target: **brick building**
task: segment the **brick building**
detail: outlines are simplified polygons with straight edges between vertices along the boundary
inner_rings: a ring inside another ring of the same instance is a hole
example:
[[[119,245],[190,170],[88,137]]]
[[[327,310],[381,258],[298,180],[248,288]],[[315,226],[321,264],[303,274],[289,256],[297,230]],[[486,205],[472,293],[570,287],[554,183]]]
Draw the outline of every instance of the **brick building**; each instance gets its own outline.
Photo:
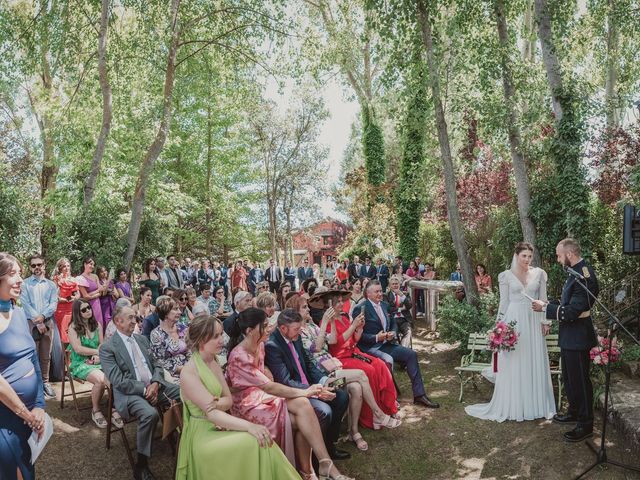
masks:
[[[332,260],[336,258],[338,249],[341,247],[351,229],[347,224],[331,218],[327,218],[308,227],[293,232],[293,262],[296,267],[302,264],[303,258],[309,258],[311,264],[316,263],[323,266],[328,260]]]

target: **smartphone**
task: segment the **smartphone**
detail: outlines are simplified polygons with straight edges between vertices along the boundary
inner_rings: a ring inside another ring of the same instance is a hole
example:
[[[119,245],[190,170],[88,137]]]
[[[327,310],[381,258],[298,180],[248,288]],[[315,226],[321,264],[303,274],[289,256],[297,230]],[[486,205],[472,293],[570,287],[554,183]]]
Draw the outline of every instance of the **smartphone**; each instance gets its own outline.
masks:
[[[345,377],[341,377],[336,379],[331,383],[331,386],[337,389],[342,388],[346,385],[346,381]]]

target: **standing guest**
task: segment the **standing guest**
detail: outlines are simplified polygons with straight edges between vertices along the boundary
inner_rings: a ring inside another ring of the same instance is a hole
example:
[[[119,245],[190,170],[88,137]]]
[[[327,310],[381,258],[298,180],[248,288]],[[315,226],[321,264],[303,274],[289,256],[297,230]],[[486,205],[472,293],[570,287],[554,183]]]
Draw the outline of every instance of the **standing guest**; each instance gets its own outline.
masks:
[[[220,286],[216,286],[214,289],[214,297],[211,301],[209,305],[210,309],[210,314],[215,315],[222,319],[223,319],[231,315],[233,311],[232,307],[230,303],[226,298],[224,294],[224,288]]]
[[[151,446],[154,432],[159,416],[156,405],[165,405],[172,400],[179,401],[180,394],[179,387],[165,381],[162,367],[149,355],[149,342],[146,337],[133,334],[136,324],[134,311],[129,307],[117,309],[113,317],[117,332],[100,347],[99,353],[103,370],[113,390],[115,408],[124,419],[137,418],[137,462],[134,468],[134,478],[147,479],[154,478],[148,467],[148,461],[151,455]]]
[[[377,269],[376,267],[372,265],[371,259],[369,256],[365,257],[365,264],[361,267],[360,272],[362,277],[365,277],[371,279],[376,279],[377,277]]]
[[[201,294],[205,284],[211,286],[207,272],[209,268],[209,261],[206,259],[202,259],[201,267],[197,270],[196,275],[196,279],[199,285]]]
[[[290,309],[284,309],[278,317],[278,329],[272,333],[265,347],[265,363],[272,373],[274,381],[293,388],[305,390],[314,385],[319,385],[323,387],[317,398],[311,398],[310,402],[314,409],[323,433],[326,448],[331,458],[339,460],[351,457],[348,452],[337,449],[335,445],[338,439],[341,421],[348,407],[348,394],[343,390],[339,389],[334,392],[330,390],[331,379],[316,368],[313,363],[311,355],[303,348],[299,333],[302,327],[302,318],[300,314]],[[316,454],[321,453],[316,448]]]
[[[456,270],[450,274],[450,281],[463,281],[463,276],[461,272],[460,262],[457,262],[456,266]]]
[[[109,278],[109,274],[107,270],[104,266],[98,266],[96,270],[97,271],[98,283],[102,292],[100,298],[100,306],[102,313],[103,323],[106,327],[111,320],[112,314],[112,305],[114,293],[114,286],[113,281]]]
[[[321,272],[320,271],[320,267],[318,263],[314,263],[312,267],[313,277],[314,278],[319,282],[320,280],[320,276]]]
[[[224,329],[226,334],[230,336],[231,329],[237,318],[240,313],[250,307],[252,303],[252,295],[248,292],[240,290],[236,294],[234,298],[234,310],[231,315],[224,319]]]
[[[51,398],[55,397],[55,393],[49,382],[49,375],[51,360],[53,326],[53,315],[57,308],[58,298],[58,291],[54,282],[45,278],[45,263],[42,255],[33,255],[28,259],[32,275],[26,279],[22,285],[22,291],[20,296],[21,304],[28,320],[28,327],[35,341],[43,382],[44,394]]]
[[[344,260],[340,263],[340,264],[336,270],[336,277],[339,281],[341,283],[346,280],[347,280],[349,276],[348,267],[348,261]]]
[[[65,258],[60,258],[56,264],[55,274],[52,280],[58,288],[58,302],[56,310],[54,314],[54,319],[63,342],[67,343],[66,327],[63,332],[63,320],[67,317],[69,323],[71,318],[72,308],[73,301],[79,298],[78,284],[74,278],[70,275],[71,269],[70,262]]]
[[[227,266],[223,263],[220,266],[220,271],[219,286],[223,287],[224,291],[224,296],[227,297],[229,296],[228,285],[227,286],[228,280],[228,274],[229,270]]]
[[[248,284],[249,290],[253,295],[257,295],[256,294],[257,285],[261,283],[264,279],[264,272],[259,263],[256,263],[254,267],[250,270],[249,277],[249,282]]]
[[[376,261],[376,278],[380,283],[383,289],[383,292],[386,292],[387,290],[389,279],[390,274],[388,266],[384,263],[380,257]]]
[[[159,326],[160,320],[157,310],[158,306],[162,306],[163,302],[168,302],[173,299],[170,296],[162,295],[156,300],[155,310],[151,314],[144,318],[142,325],[142,335],[149,339],[152,330]]]
[[[238,418],[227,413],[232,405],[232,397],[217,357],[223,347],[224,341],[222,325],[216,317],[201,315],[196,318],[190,327],[187,339],[190,348],[193,353],[192,358],[184,367],[181,376],[181,396],[184,402],[182,429],[176,469],[176,480],[225,480],[233,478],[263,480],[293,480],[299,477],[278,446],[273,443],[267,427]]]
[[[158,326],[150,333],[150,352],[154,359],[172,376],[172,383],[179,383],[180,374],[183,367],[190,358],[190,352],[187,347],[185,339],[188,326],[178,321],[181,312],[177,303],[173,299],[169,302],[165,302],[157,308],[160,321]]]
[[[100,402],[106,386],[105,377],[100,365],[99,348],[103,341],[103,334],[96,321],[89,303],[82,300],[76,300],[73,304],[72,322],[69,326],[69,347],[71,352],[69,369],[72,376],[92,384],[91,396],[92,406],[91,418],[98,428],[107,428],[107,422],[100,408]],[[122,419],[115,410],[112,416],[112,423],[117,428],[122,428],[123,424]]]
[[[247,281],[248,273],[244,267],[242,261],[238,261],[231,275],[231,287],[232,291],[237,288],[244,291],[248,291],[248,286]]]
[[[490,293],[492,290],[492,280],[490,276],[487,272],[485,265],[479,263],[476,267],[475,279],[479,294],[481,295]]]
[[[326,262],[326,266],[323,270],[323,277],[325,281],[327,280],[331,283],[335,277],[336,271],[335,269],[333,260],[330,260]]]
[[[349,264],[348,266],[349,278],[352,283],[356,278],[360,278],[361,274],[360,270],[362,265],[361,265],[359,257],[360,256],[354,255],[353,259],[353,263]]]
[[[402,281],[398,275],[393,275],[390,281],[390,290],[387,295],[385,300],[389,306],[389,317],[395,320],[398,329],[400,344],[406,348],[410,348],[412,343],[413,317],[411,312],[412,306],[412,301],[408,293],[402,292],[400,288]]]
[[[197,296],[197,301],[204,304],[207,308],[207,312],[211,311],[210,310],[210,306],[212,301],[210,286],[211,285],[207,283],[203,283],[202,286],[201,290],[201,294],[198,298]]]
[[[305,280],[313,278],[313,269],[309,265],[309,261],[306,257],[303,261],[303,265],[298,268],[297,275],[299,283],[301,287]]]
[[[179,322],[188,325],[193,318],[193,315],[191,311],[188,307],[188,295],[186,291],[181,289],[176,289],[171,296],[178,306],[180,313],[179,318]]]
[[[80,293],[80,297],[84,300],[89,302],[91,306],[97,322],[103,330],[106,328],[106,324],[103,319],[100,301],[104,289],[100,287],[98,278],[93,272],[95,268],[95,260],[91,257],[86,257],[83,261],[83,272],[77,279]]]
[[[156,261],[152,258],[148,258],[145,262],[143,268],[143,272],[138,282],[140,286],[144,286],[150,289],[152,296],[152,304],[155,305],[158,297],[160,296],[160,290],[162,286],[161,281],[156,272]]]
[[[19,479],[35,480],[35,470],[31,460],[31,449],[27,441],[35,431],[40,439],[44,431],[45,419],[43,389],[43,383],[35,344],[23,309],[14,305],[20,297],[22,284],[21,269],[15,257],[6,253],[0,253],[0,478],[11,480]]]
[[[291,289],[295,289],[296,270],[295,269],[292,265],[292,261],[287,261],[287,265],[284,269],[284,282],[289,284],[291,288]]]
[[[434,265],[430,263],[425,263],[425,269],[423,275],[423,279],[426,280],[434,280],[436,277],[436,272],[434,268]]]
[[[291,285],[285,281],[280,288],[277,295],[277,299],[275,307],[277,311],[281,311],[283,309],[286,302],[287,296],[291,291],[292,289]]]
[[[197,271],[195,267],[192,262],[191,258],[186,257],[184,261],[184,265],[182,269],[182,274],[185,287],[186,286],[190,286],[194,288],[197,286],[197,282],[196,277]]]
[[[269,285],[269,291],[273,293],[277,292],[282,282],[282,273],[279,267],[275,261],[271,258],[269,267],[265,273],[265,278]]]
[[[161,286],[164,288],[171,288],[171,285],[169,283],[168,270],[166,267],[166,261],[164,257],[158,256],[156,259],[156,273],[161,282]]]
[[[358,344],[362,350],[370,354],[383,358],[386,363],[392,363],[396,361],[406,365],[407,372],[411,380],[414,399],[414,403],[430,408],[439,408],[439,404],[429,399],[426,395],[416,351],[391,342],[397,337],[397,326],[394,319],[388,315],[388,304],[382,301],[382,288],[376,280],[370,282],[367,288],[367,294],[368,300],[364,302],[361,310],[365,316],[364,328]],[[354,311],[354,316],[357,316],[359,312]]]
[[[419,268],[414,259],[410,261],[409,266],[405,273],[406,276],[410,279],[414,278],[419,277],[420,273]]]
[[[151,290],[147,287],[140,287],[140,302],[132,306],[138,323],[142,324],[145,318],[151,315],[155,311],[155,307],[152,303],[152,295]]]
[[[184,289],[184,281],[180,267],[180,266],[174,254],[168,256],[167,260],[168,262],[168,268],[165,269],[167,274],[167,286],[168,286],[174,289]]]
[[[131,284],[127,281],[127,272],[125,268],[120,268],[117,272],[117,276],[118,280],[115,284],[115,288],[117,293],[117,298],[127,298],[134,305],[135,301]]]

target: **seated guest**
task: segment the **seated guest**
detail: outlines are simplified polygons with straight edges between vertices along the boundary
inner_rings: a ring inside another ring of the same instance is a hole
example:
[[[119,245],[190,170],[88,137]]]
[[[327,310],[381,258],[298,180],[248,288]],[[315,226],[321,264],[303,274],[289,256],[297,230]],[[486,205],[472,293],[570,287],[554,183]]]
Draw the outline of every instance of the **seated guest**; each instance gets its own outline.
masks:
[[[227,369],[227,379],[233,392],[233,400],[232,413],[243,418],[250,418],[267,426],[273,439],[278,443],[294,466],[296,464],[293,449],[294,441],[291,428],[290,414],[297,428],[296,451],[303,475],[307,478],[314,478],[311,463],[311,448],[315,453],[322,469],[321,477],[329,474],[337,476],[331,478],[343,478],[333,466],[325,446],[318,420],[308,399],[312,397],[327,398],[334,398],[334,394],[320,385],[312,385],[305,388],[297,388],[275,382],[265,375],[264,360],[264,345],[273,330],[269,328],[265,312],[255,308],[249,308],[240,314],[231,336]]]
[[[412,306],[412,301],[408,293],[406,294],[401,291],[400,288],[402,281],[399,276],[393,275],[390,281],[390,290],[387,295],[385,300],[389,306],[389,316],[395,320],[397,326],[400,339],[400,344],[405,347],[410,348],[412,336],[413,324],[413,317],[411,312]]]
[[[246,291],[240,290],[235,294],[234,301],[234,305],[235,309],[233,313],[225,319],[223,324],[224,326],[225,333],[230,336],[232,327],[240,313],[250,307],[252,302],[252,295]]]
[[[215,315],[222,318],[225,318],[231,315],[233,311],[232,307],[229,301],[225,298],[224,287],[222,286],[216,286],[214,289],[214,296],[210,304],[210,314]]]
[[[201,285],[201,292],[200,296],[197,297],[197,301],[206,305],[208,310],[210,307],[210,303],[212,302],[211,291],[211,287],[210,283],[206,282],[202,284]]]
[[[276,311],[275,305],[276,303],[275,295],[267,291],[260,294],[256,299],[256,308],[263,310],[267,314],[267,318],[270,324],[275,325],[274,315],[275,317]]]
[[[134,311],[129,306],[116,310],[113,320],[118,331],[100,347],[99,354],[103,370],[113,390],[115,409],[125,418],[135,417],[138,421],[137,426],[137,439],[136,443],[138,454],[137,462],[134,469],[134,478],[154,479],[148,467],[148,460],[151,455],[151,446],[156,424],[159,418],[155,405],[168,403],[169,400],[178,400],[180,396],[179,387],[165,381],[162,368],[149,354],[149,343],[145,336],[132,334],[136,324]]]
[[[140,287],[140,302],[132,306],[137,319],[141,324],[146,317],[150,316],[155,310],[155,307],[152,303],[152,293],[150,288],[146,287]]]
[[[107,428],[107,422],[100,409],[100,403],[105,387],[105,377],[100,365],[99,348],[103,341],[102,331],[98,326],[91,307],[89,303],[82,300],[75,300],[72,307],[72,321],[69,326],[68,335],[71,354],[69,369],[73,377],[90,382],[93,386],[91,391],[92,411],[91,418],[98,428]],[[123,422],[115,409],[112,415],[112,423],[117,428],[122,428]]]
[[[182,289],[176,289],[171,296],[176,303],[180,311],[179,318],[178,322],[188,325],[193,318],[193,315],[191,311],[188,307],[188,296],[186,291]]]
[[[144,318],[142,326],[142,334],[149,339],[152,330],[159,326],[160,320],[157,309],[162,303],[166,303],[173,300],[168,296],[162,295],[157,298],[156,303],[156,309],[148,316]]]
[[[326,277],[323,281],[322,286],[328,289],[331,289],[332,287],[332,280],[330,280],[327,278]]]
[[[210,315],[210,314],[208,306],[201,302],[197,302],[197,304],[193,308],[192,312],[194,316],[194,320],[198,315],[204,315],[202,314]]]
[[[174,383],[179,383],[180,372],[190,357],[190,353],[187,347],[185,338],[188,327],[184,324],[179,322],[180,309],[172,298],[170,302],[164,302],[156,308],[160,319],[159,326],[154,329],[150,335],[150,353],[154,358],[166,371],[170,373]]]
[[[309,301],[324,312],[319,328],[311,320],[308,303],[302,298],[298,296],[289,300],[286,308],[291,308],[299,313],[303,319],[303,325],[300,334],[304,348],[312,355],[312,359],[316,367],[327,375],[345,379],[347,391],[349,395],[349,412],[351,420],[349,431],[349,439],[355,443],[358,449],[365,451],[369,448],[359,431],[358,423],[370,429],[376,426],[385,426],[389,428],[394,428],[400,425],[400,421],[392,419],[379,407],[366,374],[363,370],[346,368],[342,362],[329,353],[329,343],[335,343],[336,330],[333,326],[336,315],[333,307],[328,303],[336,304],[341,302],[342,298],[348,296],[350,292],[334,291],[316,293]],[[395,399],[391,411],[394,415],[397,411]],[[329,327],[333,333],[326,335]],[[366,405],[363,411],[363,398]]]
[[[306,298],[308,299],[318,285],[318,281],[315,278],[311,277],[303,281],[301,285],[301,295]]]
[[[281,285],[281,286],[277,294],[277,299],[275,307],[278,312],[285,308],[284,306],[286,302],[287,296],[291,291],[292,289],[291,285],[287,281]]]
[[[354,310],[354,315],[359,315],[361,310],[364,315],[364,327],[358,345],[365,352],[381,358],[392,365],[395,360],[405,365],[411,381],[414,399],[414,403],[431,408],[438,408],[439,404],[430,400],[426,395],[417,356],[415,351],[392,342],[397,338],[397,326],[394,318],[388,316],[389,305],[382,301],[382,289],[379,281],[375,280],[370,282],[367,288],[367,294],[368,300]]]
[[[482,264],[478,264],[476,267],[475,279],[479,294],[483,295],[491,292],[492,288],[492,281],[491,277],[487,272],[486,267]]]
[[[331,379],[315,367],[309,353],[303,348],[299,333],[302,327],[302,318],[300,314],[290,309],[285,309],[279,314],[277,330],[272,333],[265,347],[265,363],[272,373],[275,381],[294,388],[307,389],[311,385],[319,384],[325,386],[331,383]],[[351,457],[347,452],[338,449],[334,446],[338,439],[341,421],[348,406],[348,394],[343,390],[338,390],[333,394],[325,388],[319,398],[312,398],[310,401],[318,417],[328,452],[333,459],[343,459]]]
[[[103,342],[107,340],[116,333],[117,329],[114,323],[111,321],[105,330]],[[125,307],[132,307],[131,302],[126,298],[119,298],[116,302],[113,310],[115,313],[115,309]],[[136,315],[136,326],[134,330],[134,334],[142,334],[142,324],[144,319]]]
[[[188,308],[191,313],[197,302],[197,294],[195,288],[194,288],[190,286],[185,286],[185,291],[187,295],[187,308]]]
[[[294,468],[272,439],[269,431],[265,426],[238,418],[227,413],[232,405],[232,397],[217,359],[223,344],[223,326],[215,316],[197,315],[190,326],[187,341],[193,356],[182,370],[180,383],[181,395],[184,401],[182,429],[176,469],[176,480],[218,480],[237,479],[274,480],[293,480],[299,478]]]

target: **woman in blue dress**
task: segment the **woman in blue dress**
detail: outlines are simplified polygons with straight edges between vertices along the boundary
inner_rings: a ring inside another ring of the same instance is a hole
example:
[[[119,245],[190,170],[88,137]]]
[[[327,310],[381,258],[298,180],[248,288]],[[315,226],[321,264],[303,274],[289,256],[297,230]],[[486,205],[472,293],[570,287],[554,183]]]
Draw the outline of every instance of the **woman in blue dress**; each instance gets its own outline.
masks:
[[[28,329],[25,315],[22,309],[15,306],[15,301],[19,298],[22,281],[20,265],[14,257],[6,253],[0,253],[0,479],[14,480],[18,478],[18,471],[24,480],[35,480],[34,466],[30,462],[31,451],[27,441],[33,430],[42,436],[44,430],[44,401],[42,377],[35,349],[35,344]]]

